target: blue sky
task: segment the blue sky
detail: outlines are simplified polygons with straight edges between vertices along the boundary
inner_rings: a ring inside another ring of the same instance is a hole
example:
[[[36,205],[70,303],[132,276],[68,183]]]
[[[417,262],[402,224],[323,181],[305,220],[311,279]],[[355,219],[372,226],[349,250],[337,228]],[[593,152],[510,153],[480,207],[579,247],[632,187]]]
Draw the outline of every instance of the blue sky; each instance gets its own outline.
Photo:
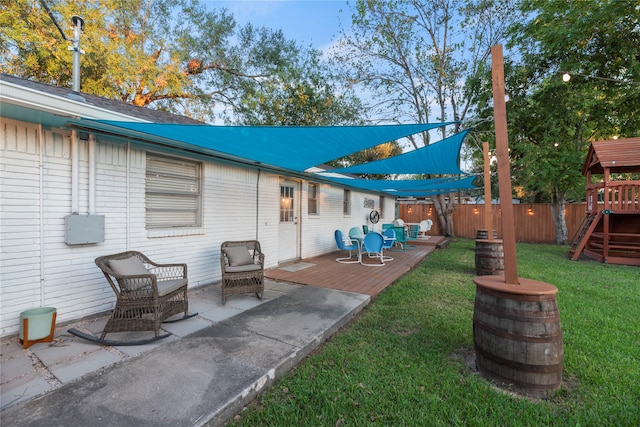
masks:
[[[337,37],[341,22],[343,27],[350,27],[350,14],[346,0],[227,0],[223,1],[215,0],[201,0],[206,5],[218,9],[225,8],[231,12],[240,26],[249,22],[258,27],[267,27],[273,29],[281,29],[286,37],[297,41],[306,46],[310,45],[319,50],[325,50]]]

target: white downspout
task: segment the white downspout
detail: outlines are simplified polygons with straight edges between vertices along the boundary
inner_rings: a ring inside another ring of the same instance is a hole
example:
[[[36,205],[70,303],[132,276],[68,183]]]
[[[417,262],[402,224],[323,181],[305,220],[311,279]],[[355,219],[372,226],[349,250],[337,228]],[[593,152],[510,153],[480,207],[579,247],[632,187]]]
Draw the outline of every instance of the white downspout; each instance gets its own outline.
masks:
[[[125,221],[126,225],[125,229],[126,237],[126,250],[129,250],[130,246],[130,190],[130,176],[131,154],[131,142],[127,142],[126,165],[126,214]]]
[[[45,272],[44,257],[45,252],[44,235],[45,235],[44,230],[44,196],[43,192],[44,184],[43,158],[44,144],[43,128],[42,124],[38,124],[38,141],[37,141],[39,156],[39,163],[38,167],[39,171],[39,245],[40,275],[39,273],[40,288],[40,305],[42,308],[45,304],[44,297],[44,283],[45,281],[44,276]]]
[[[295,213],[297,216],[296,223],[297,221],[296,230],[297,240],[296,244],[298,248],[296,256],[301,259],[303,257],[302,236],[302,196],[303,180],[299,180],[297,188],[298,188],[297,194],[298,192],[297,200],[298,198],[298,206]]]
[[[96,213],[95,201],[96,181],[96,167],[95,144],[95,138],[94,134],[89,134],[88,151],[89,160],[88,171],[88,182],[89,186],[88,191],[89,203],[88,210],[88,214],[92,215]]]
[[[259,241],[259,213],[260,215],[259,206],[259,197],[260,193],[259,190],[261,171],[262,170],[258,169],[256,183],[256,200],[255,213],[256,217],[255,222],[256,226],[255,233],[255,239]]]
[[[71,135],[71,197],[71,214],[79,214],[79,159],[78,136],[76,130],[72,130]]]

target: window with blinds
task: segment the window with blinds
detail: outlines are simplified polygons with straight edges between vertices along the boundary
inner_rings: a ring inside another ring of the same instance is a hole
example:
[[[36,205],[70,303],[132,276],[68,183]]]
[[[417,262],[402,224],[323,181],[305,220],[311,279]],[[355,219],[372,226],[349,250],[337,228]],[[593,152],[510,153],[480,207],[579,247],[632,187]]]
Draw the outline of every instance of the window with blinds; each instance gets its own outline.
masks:
[[[147,153],[146,162],[146,178],[145,191],[146,213],[146,228],[197,227],[201,226],[201,163],[177,158],[166,157]]]

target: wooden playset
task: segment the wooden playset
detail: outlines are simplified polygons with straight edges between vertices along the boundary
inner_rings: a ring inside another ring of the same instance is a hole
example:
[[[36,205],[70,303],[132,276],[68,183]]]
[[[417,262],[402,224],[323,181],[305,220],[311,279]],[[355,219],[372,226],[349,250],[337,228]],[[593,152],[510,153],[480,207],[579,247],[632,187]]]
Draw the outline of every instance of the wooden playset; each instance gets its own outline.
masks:
[[[604,263],[632,265],[640,265],[640,208],[639,204],[640,182],[640,137],[592,142],[582,171],[586,178],[587,208],[586,215],[571,241],[571,246],[568,256],[576,261],[581,254]]]

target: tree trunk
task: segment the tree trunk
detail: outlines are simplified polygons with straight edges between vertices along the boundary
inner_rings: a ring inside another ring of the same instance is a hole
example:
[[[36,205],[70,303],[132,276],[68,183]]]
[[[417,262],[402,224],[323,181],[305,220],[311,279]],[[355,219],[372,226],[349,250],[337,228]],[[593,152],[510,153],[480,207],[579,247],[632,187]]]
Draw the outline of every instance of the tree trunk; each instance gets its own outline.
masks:
[[[456,193],[451,193],[447,195],[441,193],[434,198],[434,204],[438,217],[439,224],[443,234],[447,237],[455,237],[455,233],[453,219],[453,212],[457,206]]]
[[[556,235],[556,244],[567,244],[568,234],[566,223],[565,211],[566,195],[562,193],[558,195],[554,195],[551,205],[552,215],[554,223]]]

